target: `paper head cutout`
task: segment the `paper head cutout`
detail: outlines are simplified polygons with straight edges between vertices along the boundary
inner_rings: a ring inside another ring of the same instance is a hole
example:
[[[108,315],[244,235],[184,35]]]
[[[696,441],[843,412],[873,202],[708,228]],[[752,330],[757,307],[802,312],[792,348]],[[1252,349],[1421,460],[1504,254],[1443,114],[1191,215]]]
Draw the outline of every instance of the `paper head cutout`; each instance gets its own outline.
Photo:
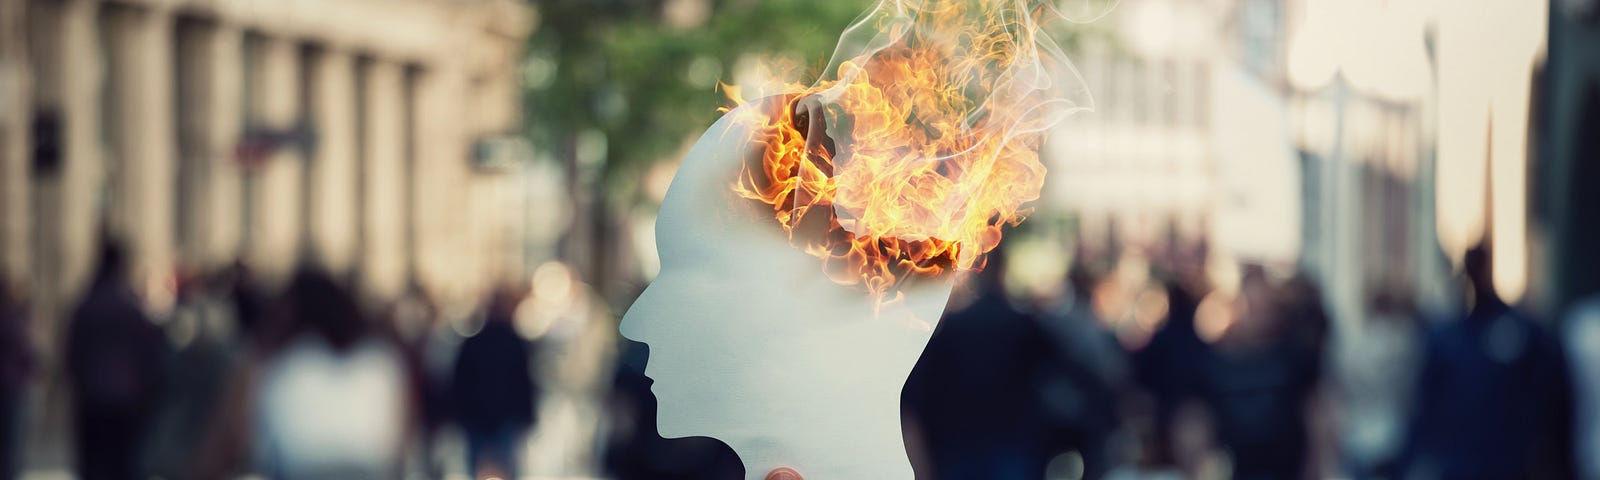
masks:
[[[1048,126],[1091,103],[1079,77],[1037,23],[1054,9],[1039,0],[885,0],[847,31],[824,79],[811,86],[787,88],[730,110],[693,145],[668,190],[655,229],[661,272],[621,321],[622,335],[650,346],[647,370],[659,404],[658,429],[665,437],[710,436],[726,442],[743,460],[747,478],[759,479],[772,468],[790,466],[812,479],[911,479],[900,427],[899,397],[903,384],[931,335],[955,282],[955,272],[981,266],[981,255],[999,243],[1001,227],[1021,221],[1025,203],[1036,198],[1045,174],[1036,154]]]
[[[773,225],[763,205],[740,198],[728,187],[750,156],[760,154],[751,126],[733,121],[731,114],[713,125],[687,155],[671,185],[657,221],[657,244],[662,263],[659,275],[625,315],[620,328],[625,337],[650,345],[647,372],[658,400],[658,427],[663,437],[710,436],[726,442],[744,461],[748,478],[760,479],[771,468],[791,465],[809,478],[911,478],[900,431],[899,398],[902,386],[927,341],[949,295],[953,278],[931,278],[902,285],[903,300],[882,306],[858,288],[836,283],[823,273],[816,258],[792,246],[782,230]],[[761,103],[739,108],[762,108]]]

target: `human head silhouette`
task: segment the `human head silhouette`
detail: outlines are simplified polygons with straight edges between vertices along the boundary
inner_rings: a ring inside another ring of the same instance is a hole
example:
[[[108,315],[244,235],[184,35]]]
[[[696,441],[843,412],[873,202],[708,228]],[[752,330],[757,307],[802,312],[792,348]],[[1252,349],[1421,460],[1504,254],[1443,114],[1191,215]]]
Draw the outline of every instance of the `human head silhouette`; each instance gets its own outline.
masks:
[[[662,269],[656,279],[627,312],[621,324],[622,335],[651,347],[646,374],[653,379],[659,406],[658,427],[663,437],[710,436],[726,442],[743,460],[748,478],[757,479],[776,466],[792,466],[810,478],[912,478],[900,433],[900,390],[927,342],[954,284],[953,275],[914,278],[895,286],[902,299],[881,305],[861,288],[837,284],[824,273],[818,259],[793,246],[764,205],[739,197],[729,188],[752,155],[760,156],[760,144],[753,143],[754,127],[734,120],[737,109],[712,126],[687,154],[666,195],[655,228]],[[738,108],[772,108],[773,101],[752,103]]]
[[[319,267],[302,264],[295,272],[285,292],[291,325],[289,334],[304,332],[312,333],[321,337],[337,350],[343,351],[349,348],[363,335],[365,323],[354,296],[330,274]]]
[[[1498,303],[1500,299],[1494,286],[1493,278],[1492,250],[1489,243],[1485,241],[1468,250],[1463,257],[1463,271],[1471,285],[1475,300],[1474,304],[1483,305]]]
[[[1041,23],[1061,15],[1051,0],[883,0],[844,31],[830,61],[810,87],[787,83],[765,99],[732,109],[691,148],[667,192],[655,229],[661,273],[622,320],[622,335],[651,346],[647,370],[659,402],[658,430],[666,437],[704,435],[723,440],[740,455],[752,480],[777,466],[792,466],[810,478],[912,478],[900,432],[899,394],[950,296],[957,272],[981,268],[984,254],[999,245],[1002,229],[1020,222],[1042,188],[1045,169],[1038,156],[1047,131],[1066,115],[1093,108],[1085,86]]]
[[[128,281],[128,265],[126,249],[121,239],[109,234],[102,234],[102,239],[99,248],[95,278],[96,282],[115,284],[120,284]]]

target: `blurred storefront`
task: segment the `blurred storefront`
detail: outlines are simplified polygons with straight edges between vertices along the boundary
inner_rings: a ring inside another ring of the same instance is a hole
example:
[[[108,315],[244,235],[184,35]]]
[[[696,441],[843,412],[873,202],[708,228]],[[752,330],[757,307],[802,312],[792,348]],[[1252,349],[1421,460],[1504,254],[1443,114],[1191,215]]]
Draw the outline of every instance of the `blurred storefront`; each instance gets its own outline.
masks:
[[[390,301],[416,283],[445,300],[474,301],[497,279],[524,278],[521,178],[513,173],[528,150],[516,144],[521,108],[518,74],[524,43],[535,23],[531,8],[513,0],[336,0],[313,2],[201,1],[8,0],[0,3],[0,200],[0,274],[29,292],[38,319],[58,319],[88,281],[96,245],[106,233],[128,242],[136,276],[150,309],[160,312],[172,295],[174,278],[185,272],[207,272],[241,261],[270,285],[282,281],[297,262],[317,262],[354,281],[368,301]],[[51,346],[55,323],[36,322],[40,345]]]

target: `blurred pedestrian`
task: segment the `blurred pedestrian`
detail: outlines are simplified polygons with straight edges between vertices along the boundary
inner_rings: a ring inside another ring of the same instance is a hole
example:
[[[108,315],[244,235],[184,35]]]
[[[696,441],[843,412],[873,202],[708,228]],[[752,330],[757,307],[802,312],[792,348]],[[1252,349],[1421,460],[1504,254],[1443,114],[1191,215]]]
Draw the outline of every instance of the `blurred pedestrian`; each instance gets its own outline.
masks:
[[[29,337],[29,320],[26,302],[22,300],[18,286],[0,277],[0,480],[11,480],[20,474],[20,453],[26,415],[24,411],[28,391],[37,367],[36,353]]]
[[[430,478],[443,477],[444,466],[436,452],[436,438],[450,416],[449,392],[455,349],[459,347],[460,336],[448,327],[441,328],[439,307],[423,284],[413,280],[400,299],[394,303],[388,316],[406,356],[418,412],[417,455],[425,475]]]
[[[1175,279],[1164,282],[1167,301],[1167,318],[1143,348],[1134,352],[1132,358],[1135,378],[1144,391],[1150,395],[1153,412],[1153,423],[1149,437],[1150,448],[1145,458],[1152,467],[1173,467],[1179,465],[1179,456],[1175,450],[1175,432],[1181,407],[1195,396],[1206,364],[1208,348],[1195,331],[1195,316],[1199,303],[1195,294]]]
[[[1121,413],[1117,407],[1129,383],[1129,361],[1113,333],[1107,330],[1092,308],[1092,291],[1098,280],[1087,267],[1073,268],[1069,278],[1070,294],[1045,316],[1044,327],[1049,339],[1054,342],[1052,361],[1045,371],[1040,387],[1045,422],[1050,430],[1046,433],[1047,453],[1077,452],[1083,460],[1083,472],[1080,478],[1089,479],[1101,478],[1122,461],[1123,453],[1116,441],[1121,425]]]
[[[227,296],[231,300],[237,334],[248,341],[259,342],[264,340],[263,332],[268,327],[262,326],[269,301],[251,268],[240,258],[234,262],[221,276],[229,292]]]
[[[1566,319],[1564,341],[1571,367],[1576,419],[1574,423],[1576,467],[1579,479],[1600,479],[1600,295],[1591,295],[1572,308]]]
[[[193,457],[201,445],[220,404],[240,350],[235,337],[237,326],[231,306],[231,284],[223,274],[204,275],[191,270],[179,277],[176,300],[171,314],[163,326],[172,349],[166,368],[167,385],[146,448],[150,475],[166,478],[186,478],[193,468]]]
[[[364,320],[352,295],[323,271],[304,267],[291,279],[284,305],[286,337],[280,348],[267,354],[260,368],[253,402],[253,454],[258,468],[269,477],[284,479],[325,478],[358,479],[383,479],[400,477],[401,455],[409,417],[405,365],[400,349],[388,338],[373,332]]]
[[[101,247],[97,272],[87,294],[73,311],[68,328],[66,351],[67,370],[75,393],[73,407],[76,431],[76,458],[79,477],[87,480],[142,478],[146,469],[142,462],[144,441],[163,388],[165,336],[147,318],[130,283],[124,251],[118,243],[108,240]]]
[[[522,297],[515,289],[501,288],[494,293],[487,309],[485,323],[480,331],[464,341],[459,351],[453,374],[452,394],[455,417],[467,436],[467,463],[474,478],[485,478],[479,472],[490,471],[499,473],[501,478],[516,478],[519,458],[517,452],[525,436],[534,425],[538,394],[531,365],[533,359],[530,346],[516,331],[514,322],[515,310]]]
[[[1473,291],[1471,309],[1463,319],[1440,326],[1428,334],[1426,351],[1417,386],[1417,401],[1411,429],[1409,450],[1402,467],[1405,478],[1566,478],[1570,476],[1570,403],[1565,365],[1557,342],[1541,327],[1515,311],[1500,298],[1493,284],[1491,255],[1488,246],[1479,246],[1465,254],[1463,265]]]
[[[1333,373],[1342,414],[1342,426],[1339,441],[1345,472],[1355,478],[1391,478],[1395,476],[1393,469],[1404,444],[1406,425],[1414,399],[1413,390],[1421,360],[1423,347],[1419,314],[1411,298],[1400,285],[1382,285],[1372,295],[1367,315],[1337,342]]]
[[[1053,362],[1052,344],[1037,319],[1015,308],[1007,296],[1003,282],[1005,258],[998,249],[990,253],[983,271],[971,277],[974,297],[968,305],[953,304],[939,323],[924,352],[911,373],[902,393],[904,416],[921,434],[932,469],[918,474],[948,480],[987,479],[1042,479],[1051,453],[1044,439],[1047,428],[1038,421],[1043,415],[1041,384]]]
[[[1320,381],[1320,336],[1304,332],[1322,329],[1321,305],[1315,298],[1295,298],[1275,289],[1259,266],[1247,267],[1240,286],[1241,300],[1236,303],[1239,312],[1206,358],[1200,393],[1214,413],[1218,439],[1232,454],[1233,478],[1242,480],[1302,478],[1316,474],[1312,469],[1310,413]]]

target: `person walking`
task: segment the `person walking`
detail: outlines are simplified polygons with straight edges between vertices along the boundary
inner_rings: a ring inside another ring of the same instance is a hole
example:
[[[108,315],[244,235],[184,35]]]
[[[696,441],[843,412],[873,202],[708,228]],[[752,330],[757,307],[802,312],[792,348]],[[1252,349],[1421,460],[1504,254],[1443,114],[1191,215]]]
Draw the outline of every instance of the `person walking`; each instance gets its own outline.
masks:
[[[453,376],[452,394],[455,417],[465,432],[468,444],[468,464],[474,478],[484,478],[480,473],[491,471],[498,473],[501,478],[516,478],[519,457],[516,452],[524,437],[533,426],[535,418],[537,391],[532,374],[530,345],[515,330],[513,320],[516,307],[521,297],[508,289],[502,289],[494,294],[488,309],[483,329],[463,342],[458,353]]]
[[[115,241],[109,241],[102,245],[97,274],[86,295],[71,315],[66,348],[67,368],[74,393],[73,405],[76,433],[76,458],[78,475],[85,480],[141,478],[144,474],[141,457],[145,436],[163,387],[165,336],[147,318],[129,281],[124,251]]]

